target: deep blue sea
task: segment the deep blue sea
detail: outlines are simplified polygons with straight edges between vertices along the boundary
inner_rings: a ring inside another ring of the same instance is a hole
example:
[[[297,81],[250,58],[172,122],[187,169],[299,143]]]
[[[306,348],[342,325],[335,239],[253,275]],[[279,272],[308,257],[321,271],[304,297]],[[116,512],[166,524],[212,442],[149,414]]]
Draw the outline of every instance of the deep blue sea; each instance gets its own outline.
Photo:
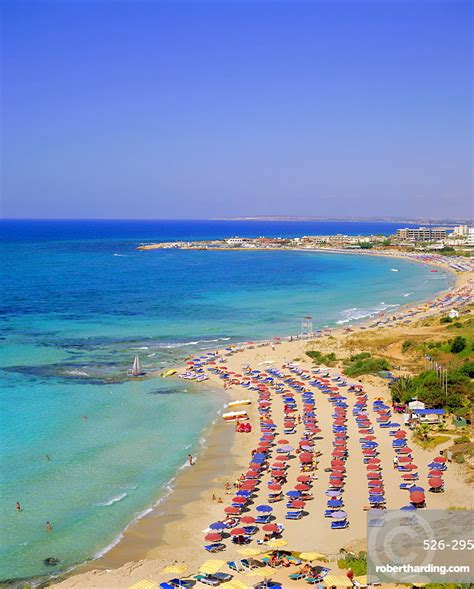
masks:
[[[316,327],[339,324],[428,297],[448,286],[451,278],[411,262],[372,257],[305,252],[136,251],[141,242],[247,236],[295,236],[336,233],[393,233],[397,225],[382,223],[185,221],[43,221],[4,221],[0,223],[2,268],[1,353],[0,478],[0,580],[51,573],[42,561],[51,555],[59,559],[63,568],[96,556],[117,539],[122,529],[162,497],[169,482],[186,461],[187,454],[197,452],[203,431],[223,404],[219,394],[209,387],[163,379],[128,380],[126,373],[137,353],[145,370],[166,368],[185,356],[238,341],[298,333],[302,315],[312,315]],[[46,520],[52,522],[53,532],[45,531]],[[15,510],[16,500],[24,507],[20,513]]]

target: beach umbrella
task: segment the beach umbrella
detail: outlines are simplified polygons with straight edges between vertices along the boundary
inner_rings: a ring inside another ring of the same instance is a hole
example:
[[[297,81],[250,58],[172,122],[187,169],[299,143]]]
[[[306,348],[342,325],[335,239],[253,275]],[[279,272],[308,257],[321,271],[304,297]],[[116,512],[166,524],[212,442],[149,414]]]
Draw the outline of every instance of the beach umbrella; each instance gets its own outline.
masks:
[[[409,505],[401,507],[401,510],[406,511],[413,511],[417,508],[416,507],[412,505]]]
[[[323,579],[323,583],[325,587],[353,587],[353,583],[346,577],[342,577],[338,575],[328,575]]]
[[[384,503],[385,501],[384,497],[380,494],[376,495],[376,494],[369,496],[369,502],[372,503]]]
[[[232,499],[232,503],[235,503],[239,505],[244,505],[246,502],[247,504],[248,499],[244,497],[235,497]]]
[[[378,472],[368,472],[367,474],[367,478],[370,479],[380,479],[381,477],[380,473]]]
[[[310,475],[300,475],[297,477],[297,481],[299,482],[306,483],[311,481],[312,479]]]
[[[367,470],[372,471],[378,471],[380,468],[381,467],[377,464],[367,464]]]
[[[367,463],[370,464],[380,464],[381,460],[377,458],[369,458]]]
[[[276,549],[281,548],[287,545],[288,543],[286,540],[282,539],[274,539],[276,540],[271,540],[267,542],[265,544],[271,548]]]
[[[268,486],[269,490],[274,491],[280,491],[282,487],[281,486],[281,485],[277,483],[273,483]]]
[[[224,566],[225,562],[224,560],[216,559],[211,559],[204,562],[199,568],[199,572],[206,574],[210,574],[211,575],[216,573]]]
[[[336,511],[332,513],[330,517],[334,519],[344,519],[347,517],[347,513],[344,511]]]
[[[316,552],[303,552],[298,555],[299,560],[300,559],[306,561],[312,561],[316,560],[325,561],[327,560],[327,556],[323,554]]]
[[[375,441],[377,438],[375,436],[371,435],[368,435],[363,438],[364,441]]]
[[[231,535],[236,536],[242,535],[246,535],[246,533],[245,529],[241,528],[235,528],[230,531],[230,533]]]
[[[257,521],[256,520],[254,517],[250,516],[245,516],[240,519],[241,524],[242,523],[247,524],[253,524]]]
[[[425,497],[424,493],[417,491],[413,491],[415,492],[410,492],[410,502],[418,504],[424,502],[425,498]]]
[[[433,461],[434,462],[443,464],[444,463],[447,461],[446,457],[442,456],[438,456],[434,458]]]
[[[264,566],[264,567],[252,569],[247,572],[248,575],[253,576],[260,576],[265,578],[269,578],[273,576],[275,573],[275,569],[272,568],[268,566]]]
[[[256,556],[265,551],[259,548],[250,547],[246,547],[239,550],[238,549],[238,553],[242,555],[247,557],[251,557]]]
[[[236,494],[237,497],[250,497],[251,493],[251,491],[247,490],[238,490]]]
[[[403,447],[396,450],[397,454],[407,455],[412,453],[412,449],[407,447]]]
[[[294,500],[293,502],[292,500],[291,507],[293,508],[300,509],[304,507],[305,506],[305,502],[301,500]]]
[[[286,496],[291,497],[299,497],[301,494],[302,493],[298,490],[291,490],[286,493]]]
[[[270,532],[278,532],[280,529],[278,525],[274,523],[269,523],[271,524],[266,524],[262,527],[263,531]]]
[[[290,442],[286,439],[279,439],[277,443],[281,445],[288,445],[289,443]]]
[[[301,491],[306,491],[310,490],[311,487],[303,483],[298,483],[295,487],[296,490]]]
[[[184,563],[175,563],[177,564],[168,565],[160,572],[163,574],[176,574],[181,576],[182,575],[188,570],[188,565]]]
[[[342,500],[341,500],[332,499],[327,502],[328,507],[341,507],[343,503]]]
[[[222,530],[226,528],[225,524],[224,524],[221,522],[216,522],[211,524],[210,524],[209,528],[212,530]]]
[[[432,469],[434,470],[430,470],[428,474],[428,477],[439,477],[443,475],[443,471],[442,471],[438,469]]]
[[[419,486],[415,486],[415,485],[411,487],[409,491],[411,493],[415,491],[416,491],[424,493],[424,488]]]
[[[258,506],[257,506],[256,510],[263,513],[269,513],[273,511],[273,509],[271,506],[267,505],[260,505]]]
[[[210,532],[212,533],[209,533],[205,536],[205,540],[213,542],[218,542],[222,540],[222,535],[216,532]]]
[[[409,464],[407,464],[403,467],[410,470],[416,470],[417,468],[417,466],[415,464],[411,463]]]
[[[439,477],[434,477],[429,480],[429,484],[431,488],[440,488],[444,484],[442,479]]]
[[[403,456],[399,458],[398,457],[398,462],[401,463],[411,463],[412,458],[407,456]]]
[[[280,447],[277,451],[282,451],[286,453],[287,452],[291,452],[295,449],[290,445],[284,445]]]
[[[240,513],[240,508],[231,506],[227,507],[224,510],[227,514],[236,515]]]
[[[407,433],[403,430],[398,430],[394,435],[395,438],[405,438],[407,435]]]

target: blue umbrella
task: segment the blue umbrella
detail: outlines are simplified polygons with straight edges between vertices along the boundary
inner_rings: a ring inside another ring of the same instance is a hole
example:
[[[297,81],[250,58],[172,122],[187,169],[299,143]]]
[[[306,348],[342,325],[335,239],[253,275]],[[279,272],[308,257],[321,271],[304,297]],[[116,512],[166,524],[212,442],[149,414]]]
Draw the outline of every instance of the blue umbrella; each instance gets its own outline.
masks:
[[[420,492],[424,492],[425,491],[423,487],[418,486],[414,486],[410,488],[410,493],[416,491]]]
[[[383,503],[385,500],[383,496],[381,495],[370,495],[369,498],[369,502],[372,503]]]
[[[273,509],[271,506],[265,505],[261,505],[257,507],[256,510],[263,513],[268,513],[273,511]]]
[[[299,497],[301,494],[301,492],[296,490],[291,490],[287,492],[286,495],[290,497]]]
[[[226,526],[221,522],[215,522],[210,525],[209,528],[213,530],[222,530],[226,528]]]
[[[406,441],[403,439],[397,440],[399,439],[392,441],[392,446],[402,446],[406,445]]]
[[[249,497],[251,495],[251,491],[245,490],[239,490],[236,494],[236,496],[245,497]]]
[[[342,507],[343,503],[342,500],[338,500],[332,499],[327,502],[328,507]]]
[[[409,505],[401,507],[401,510],[407,511],[411,511],[416,510],[416,507],[412,505]]]

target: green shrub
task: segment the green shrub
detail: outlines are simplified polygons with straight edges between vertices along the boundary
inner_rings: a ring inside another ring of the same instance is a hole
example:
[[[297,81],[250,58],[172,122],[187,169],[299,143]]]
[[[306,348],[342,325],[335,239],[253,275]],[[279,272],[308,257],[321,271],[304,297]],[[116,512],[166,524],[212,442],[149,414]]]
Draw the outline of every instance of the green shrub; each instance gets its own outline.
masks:
[[[465,462],[465,458],[463,454],[460,454],[455,457],[455,462],[458,464],[464,464]]]
[[[451,343],[450,349],[451,353],[457,354],[458,353],[462,352],[466,347],[467,343],[466,338],[465,338],[461,336],[456,336]]]
[[[334,363],[337,359],[335,353],[331,353],[325,354],[317,350],[313,350],[311,351],[307,351],[306,354],[309,357],[315,362],[319,364],[330,365]]]
[[[447,316],[445,317],[441,317],[440,319],[440,323],[443,324],[447,323],[451,323],[452,321],[451,317]]]
[[[405,340],[402,345],[402,352],[405,353],[413,346],[413,341],[409,340]]]
[[[473,377],[474,379],[474,360],[466,360],[459,369],[459,373],[460,372],[465,375],[472,379]]]
[[[381,371],[385,371],[390,370],[390,366],[386,359],[380,358],[371,358],[359,359],[351,362],[345,367],[345,371],[346,375],[350,377],[354,377],[359,376],[365,374],[372,374],[377,373]]]

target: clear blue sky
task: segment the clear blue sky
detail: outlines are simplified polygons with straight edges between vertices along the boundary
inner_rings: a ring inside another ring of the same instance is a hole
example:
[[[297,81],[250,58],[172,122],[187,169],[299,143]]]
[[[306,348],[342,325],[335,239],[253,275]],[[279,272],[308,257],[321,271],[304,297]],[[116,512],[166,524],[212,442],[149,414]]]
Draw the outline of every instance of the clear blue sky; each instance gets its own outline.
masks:
[[[3,215],[8,217],[151,218],[203,218],[238,215],[385,215],[462,216],[471,214],[472,9],[469,2],[453,0],[274,2],[129,1],[2,1],[3,22]]]

